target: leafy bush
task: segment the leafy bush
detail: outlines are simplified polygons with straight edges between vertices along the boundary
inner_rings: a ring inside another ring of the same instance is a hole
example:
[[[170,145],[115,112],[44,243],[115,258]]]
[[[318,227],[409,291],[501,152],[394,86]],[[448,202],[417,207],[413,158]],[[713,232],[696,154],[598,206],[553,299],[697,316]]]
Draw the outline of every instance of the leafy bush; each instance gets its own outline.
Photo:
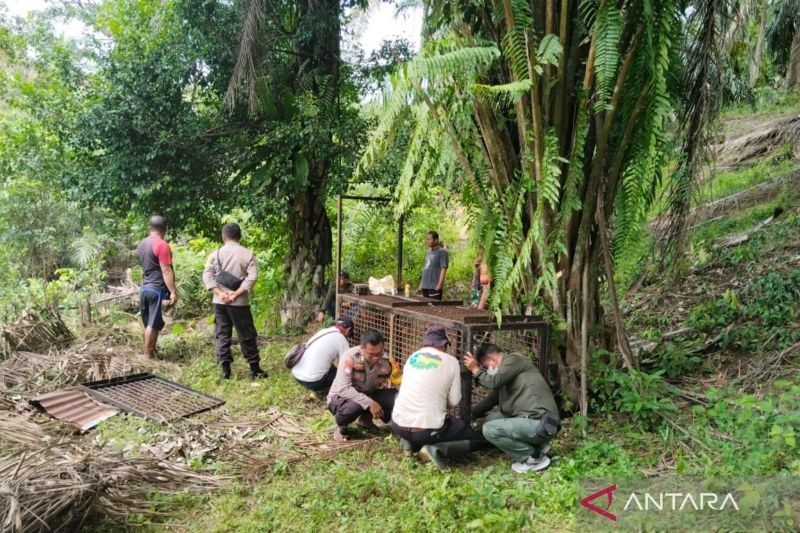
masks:
[[[686,325],[694,328],[700,331],[707,332],[723,327],[737,317],[737,308],[732,305],[730,301],[724,298],[720,298],[701,303],[693,308],[689,316],[686,321]]]
[[[173,263],[175,271],[176,283],[180,297],[176,311],[183,318],[192,318],[209,315],[211,311],[211,296],[203,283],[202,277],[208,252],[202,249],[207,246],[207,241],[193,241],[187,246],[173,246]]]
[[[654,427],[661,421],[661,415],[677,410],[662,377],[664,371],[660,370],[652,373],[641,372],[634,369],[623,371],[606,365],[599,360],[611,355],[604,350],[597,350],[592,355],[595,378],[591,382],[592,389],[595,395],[594,401],[599,410],[604,411],[614,409],[618,412],[630,415],[634,422],[640,423],[649,428]]]
[[[697,355],[692,355],[691,353],[695,343],[691,341],[679,341],[674,343],[669,343],[662,349],[657,351],[653,356],[654,361],[650,368],[656,371],[661,371],[668,379],[675,379],[692,371],[702,362],[702,358]]]
[[[692,310],[686,322],[688,326],[709,333],[734,323],[737,325],[721,333],[720,345],[724,348],[735,345],[744,350],[756,349],[766,339],[775,342],[775,346],[783,348],[800,338],[800,334],[796,328],[787,328],[788,324],[795,323],[800,305],[800,268],[785,272],[770,272],[756,279],[747,285],[739,295],[730,289],[720,298],[701,303]]]

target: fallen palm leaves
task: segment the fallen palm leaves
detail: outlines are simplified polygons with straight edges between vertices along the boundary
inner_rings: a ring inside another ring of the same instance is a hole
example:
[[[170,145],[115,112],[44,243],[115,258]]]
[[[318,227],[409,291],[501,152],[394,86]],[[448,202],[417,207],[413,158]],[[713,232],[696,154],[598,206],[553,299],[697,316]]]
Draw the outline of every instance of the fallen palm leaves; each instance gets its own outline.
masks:
[[[320,442],[310,435],[307,426],[303,425],[293,416],[272,410],[265,421],[252,424],[260,431],[269,431],[276,437],[292,444],[291,447],[268,445],[262,445],[258,447],[258,454],[244,452],[240,450],[234,450],[235,462],[233,469],[233,474],[249,482],[255,482],[269,474],[278,463],[288,464],[306,459],[330,456],[346,451],[356,449],[368,449],[380,440],[380,437],[342,442],[327,441]]]
[[[30,352],[16,352],[4,361],[0,362],[0,386],[21,391],[32,391],[41,392],[82,382],[100,380],[141,371],[147,369],[146,361],[130,349],[120,348],[101,349],[94,347],[90,341],[82,345],[57,352],[42,353]],[[45,387],[40,381],[47,381]]]
[[[43,309],[45,310],[27,310],[14,325],[3,325],[0,329],[0,356],[9,354],[14,351],[37,351],[57,346],[64,346],[73,340],[72,334],[61,318],[57,310]]]
[[[300,421],[293,416],[274,409],[268,410],[263,420],[221,420],[206,424],[186,421],[178,427],[171,427],[166,431],[156,434],[150,443],[138,446],[138,453],[146,454],[159,459],[183,463],[220,458],[232,459],[234,463],[229,472],[232,476],[251,482],[261,479],[279,462],[287,463],[333,455],[347,450],[368,448],[381,439],[377,438],[354,440],[346,442],[318,441]]]
[[[230,478],[196,471],[187,466],[218,458],[232,461],[227,473],[249,483],[265,478],[278,464],[289,464],[307,459],[331,456],[343,451],[369,448],[381,439],[375,438],[345,442],[318,442],[307,428],[308,423],[272,408],[262,420],[239,421],[227,419],[206,423],[184,421],[156,434],[151,441],[137,448],[109,446],[97,439],[91,440],[74,436],[64,425],[48,420],[41,423],[36,415],[0,410],[0,531],[31,531],[76,530],[87,521],[105,517],[125,521],[130,515],[159,516],[169,512],[169,503],[154,504],[153,493],[168,495],[183,493],[203,495],[218,489]]]
[[[0,531],[31,531],[76,530],[88,521],[106,517],[124,522],[132,515],[151,516],[162,515],[169,510],[169,503],[154,503],[153,493],[168,495],[180,493],[205,494],[220,488],[228,478],[196,471],[188,465],[200,465],[221,459],[228,474],[249,482],[261,480],[278,465],[331,455],[348,450],[369,448],[380,439],[376,438],[346,442],[318,442],[308,428],[311,423],[272,408],[261,419],[244,421],[224,417],[207,423],[185,420],[148,435],[147,442],[138,446],[123,441],[110,446],[99,438],[78,438],[66,425],[42,417],[28,410],[25,396],[90,380],[98,380],[150,369],[153,364],[129,349],[100,348],[100,340],[91,340],[59,350],[15,352],[0,364]]]
[[[146,456],[124,457],[118,452],[100,447],[87,447],[85,443],[68,436],[53,437],[44,429],[53,423],[37,424],[23,416],[4,412],[0,418],[0,440],[5,456],[0,463],[0,529],[7,531],[41,531],[78,529],[88,518],[105,516],[123,520],[132,514],[151,515],[159,514],[150,497],[153,492],[169,495],[180,493],[204,494],[221,487],[224,477],[195,472],[185,467]]]

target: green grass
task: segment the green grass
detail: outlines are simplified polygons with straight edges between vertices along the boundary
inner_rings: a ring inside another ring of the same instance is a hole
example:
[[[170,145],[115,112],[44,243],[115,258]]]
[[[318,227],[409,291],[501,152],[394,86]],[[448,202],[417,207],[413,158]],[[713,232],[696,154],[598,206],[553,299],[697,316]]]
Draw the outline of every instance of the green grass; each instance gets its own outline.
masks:
[[[222,490],[207,497],[181,495],[169,498],[154,493],[153,506],[165,512],[161,519],[129,518],[129,525],[142,530],[215,531],[443,531],[473,529],[482,531],[535,530],[573,531],[576,526],[578,482],[586,478],[615,480],[640,477],[671,464],[667,471],[698,475],[766,474],[800,470],[800,463],[793,461],[792,431],[800,431],[800,397],[797,386],[787,382],[776,388],[775,395],[741,400],[735,391],[712,391],[713,400],[708,407],[682,410],[675,417],[693,436],[714,451],[707,454],[666,423],[649,429],[610,407],[598,409],[590,420],[585,438],[578,429],[584,426],[580,417],[566,420],[562,432],[553,443],[556,457],[551,468],[538,475],[517,475],[510,470],[510,460],[497,451],[486,451],[453,465],[451,471],[442,473],[415,457],[405,456],[396,440],[387,432],[370,449],[348,451],[329,457],[290,463],[278,461],[260,481],[250,484],[234,479]],[[321,404],[307,401],[307,395],[282,367],[282,358],[290,342],[275,342],[262,347],[262,364],[272,375],[254,386],[246,377],[247,366],[235,353],[234,380],[219,381],[210,338],[205,330],[181,332],[182,352],[189,347],[194,353],[177,378],[186,385],[226,399],[230,418],[245,420],[259,419],[270,406],[298,417],[319,442],[329,438],[333,420]],[[117,416],[98,427],[95,437],[107,445],[131,450],[170,430],[134,416]],[[196,469],[227,473],[235,459],[224,455],[211,454],[191,465]],[[212,411],[186,422],[214,419],[220,415]],[[119,529],[121,525],[105,522],[96,526],[105,531]],[[723,432],[729,440],[719,441],[718,433]],[[180,436],[180,422],[173,430]]]
[[[695,205],[703,204],[735,194],[771,180],[781,178],[800,168],[799,163],[781,155],[774,160],[762,162],[747,168],[721,172],[715,175],[713,179],[707,181],[700,187],[695,201]]]
[[[756,99],[756,108],[755,113],[751,106],[745,104],[729,107],[722,113],[721,120],[739,118],[743,116],[764,117],[779,115],[787,111],[797,109],[800,105],[800,91],[796,90],[776,89],[769,87],[762,87],[757,90]]]

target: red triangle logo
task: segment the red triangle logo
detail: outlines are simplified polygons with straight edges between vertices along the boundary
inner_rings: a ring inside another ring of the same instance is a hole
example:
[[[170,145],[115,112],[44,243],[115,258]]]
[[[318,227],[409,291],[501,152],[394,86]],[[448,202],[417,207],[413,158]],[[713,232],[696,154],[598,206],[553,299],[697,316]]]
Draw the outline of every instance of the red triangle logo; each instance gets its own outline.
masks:
[[[580,505],[593,512],[611,520],[616,522],[617,516],[608,511],[612,503],[613,497],[613,492],[617,489],[617,484],[613,484],[587,496],[580,501]],[[606,495],[607,501],[605,508],[599,507],[591,502],[601,497]]]

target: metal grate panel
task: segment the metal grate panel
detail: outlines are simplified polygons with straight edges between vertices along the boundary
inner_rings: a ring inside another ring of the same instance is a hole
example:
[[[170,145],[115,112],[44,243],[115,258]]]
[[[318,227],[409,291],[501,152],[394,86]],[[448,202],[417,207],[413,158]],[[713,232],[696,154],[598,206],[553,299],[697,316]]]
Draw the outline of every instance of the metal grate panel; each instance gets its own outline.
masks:
[[[104,402],[115,406],[125,411],[135,413],[160,423],[206,411],[224,404],[224,400],[190,389],[179,384],[148,373],[143,373],[105,380],[86,383],[81,386],[94,396]]]

